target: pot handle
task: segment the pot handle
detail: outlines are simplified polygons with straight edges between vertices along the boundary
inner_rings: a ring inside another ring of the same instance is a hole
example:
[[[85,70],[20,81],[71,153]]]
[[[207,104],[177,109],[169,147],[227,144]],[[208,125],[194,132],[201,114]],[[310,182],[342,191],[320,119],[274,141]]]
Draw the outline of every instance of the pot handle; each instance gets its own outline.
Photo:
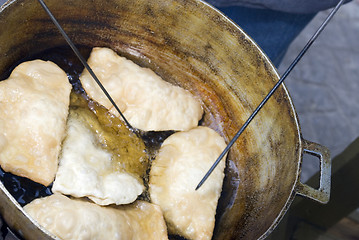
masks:
[[[296,190],[297,194],[304,196],[319,202],[325,204],[329,201],[330,194],[331,180],[331,162],[329,149],[319,144],[302,139],[303,145],[303,153],[309,154],[319,158],[320,162],[320,184],[319,189],[315,189],[306,184],[299,181],[296,186]]]

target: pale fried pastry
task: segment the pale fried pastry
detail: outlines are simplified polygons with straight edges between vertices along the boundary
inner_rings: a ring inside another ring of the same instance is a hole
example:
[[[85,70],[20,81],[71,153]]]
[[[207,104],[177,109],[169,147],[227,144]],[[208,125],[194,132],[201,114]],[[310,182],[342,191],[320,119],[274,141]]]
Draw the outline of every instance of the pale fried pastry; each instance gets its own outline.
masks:
[[[69,117],[67,123],[67,136],[63,144],[59,167],[52,189],[53,192],[60,192],[67,195],[71,195],[77,197],[88,197],[96,203],[100,205],[119,204],[127,204],[135,201],[139,195],[143,192],[144,188],[142,180],[124,171],[120,171],[115,165],[112,154],[103,148],[95,134],[87,127],[81,110],[70,110]]]
[[[173,85],[165,81],[151,70],[147,68],[142,68],[131,61],[119,56],[113,50],[106,48],[94,48],[88,60],[88,63],[116,103],[126,118],[133,127],[146,131],[177,130],[188,130],[198,125],[198,121],[201,119],[203,112],[200,102],[192,96],[192,94],[181,88]],[[86,69],[80,77],[81,82],[88,95],[94,100],[100,103],[108,109],[114,114],[118,116],[119,114],[112,105],[90,75]]]
[[[37,199],[25,206],[24,209],[31,217],[50,232],[62,239],[87,239],[98,240],[107,239],[140,240],[144,239],[153,240],[168,239],[166,227],[161,210],[158,206],[144,201],[137,201],[130,205],[114,207],[102,207],[84,200],[79,200],[70,199],[60,194],[55,194],[48,197]]]
[[[8,79],[0,82],[0,164],[3,169],[16,175],[22,176],[47,186],[53,181],[57,168],[61,142],[64,136],[69,103],[69,97],[71,89],[71,85],[68,80],[66,73],[53,63],[40,60],[35,60],[20,64],[13,71]]]
[[[165,140],[161,147],[158,155],[153,162],[150,174],[149,190],[151,199],[153,203],[158,204],[161,208],[168,226],[169,233],[180,235],[188,239],[211,239],[213,233],[217,203],[221,192],[224,175],[225,160],[221,161],[217,167],[199,190],[195,191],[196,186],[226,146],[223,138],[213,130],[207,127],[198,127],[186,132],[177,132]]]

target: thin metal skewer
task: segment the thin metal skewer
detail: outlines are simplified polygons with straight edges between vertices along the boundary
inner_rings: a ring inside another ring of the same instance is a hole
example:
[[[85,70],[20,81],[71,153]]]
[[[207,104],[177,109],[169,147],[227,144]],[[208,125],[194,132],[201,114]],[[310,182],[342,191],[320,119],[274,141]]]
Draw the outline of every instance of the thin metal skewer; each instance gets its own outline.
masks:
[[[85,60],[69,37],[68,36],[64,30],[60,25],[47,6],[44,2],[43,0],[38,0],[38,1],[49,16],[53,22],[67,42],[81,62],[96,82],[101,89],[112,104],[118,112],[124,121],[127,126],[134,131],[134,129],[127,120],[122,113],[112,98],[102,84]]]
[[[262,101],[250,116],[240,129],[232,139],[205,175],[199,183],[195,189],[196,191],[200,188],[210,175],[232,146],[253,119],[277,89],[286,78],[300,60],[322,31],[338,10],[345,0],[341,0],[331,12],[325,20],[311,38],[295,59],[288,68],[279,80],[264,99]]]

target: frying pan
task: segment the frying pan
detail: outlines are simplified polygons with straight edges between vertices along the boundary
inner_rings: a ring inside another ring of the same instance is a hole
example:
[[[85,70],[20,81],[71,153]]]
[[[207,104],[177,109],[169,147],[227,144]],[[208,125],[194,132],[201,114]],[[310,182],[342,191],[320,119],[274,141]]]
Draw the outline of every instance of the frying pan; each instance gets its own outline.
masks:
[[[221,134],[228,142],[280,77],[270,61],[252,39],[239,27],[214,8],[199,0],[111,0],[107,1],[93,0],[47,0],[46,3],[72,40],[78,45],[108,47],[144,67],[149,67],[167,81],[184,88],[201,99],[205,112],[200,124],[211,127]],[[328,202],[330,187],[330,157],[327,148],[303,139],[295,110],[287,89],[283,84],[276,92],[231,149],[227,159],[222,193],[217,210],[215,227],[213,239],[263,239],[275,228],[289,207],[296,193],[323,203]],[[36,0],[14,0],[6,3],[0,10],[0,73],[4,72],[20,60],[48,49],[66,44],[47,15]],[[26,239],[52,239],[52,235],[32,221],[0,182],[0,212],[8,224]],[[321,165],[320,189],[315,189],[300,182],[301,164],[304,152],[318,157]]]

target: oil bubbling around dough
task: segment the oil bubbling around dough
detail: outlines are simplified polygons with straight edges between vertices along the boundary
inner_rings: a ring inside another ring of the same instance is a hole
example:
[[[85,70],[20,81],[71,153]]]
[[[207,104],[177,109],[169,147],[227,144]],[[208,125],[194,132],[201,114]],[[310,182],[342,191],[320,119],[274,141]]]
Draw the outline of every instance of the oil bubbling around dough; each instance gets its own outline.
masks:
[[[117,117],[108,112],[108,110],[97,103],[93,101],[86,99],[86,97],[78,93],[72,92],[70,100],[70,109],[76,109],[77,115],[79,119],[84,124],[96,135],[102,148],[103,148],[112,154],[112,169],[121,172],[126,172],[140,178],[144,178],[149,165],[149,159],[144,142],[135,133],[128,129],[126,125]]]

